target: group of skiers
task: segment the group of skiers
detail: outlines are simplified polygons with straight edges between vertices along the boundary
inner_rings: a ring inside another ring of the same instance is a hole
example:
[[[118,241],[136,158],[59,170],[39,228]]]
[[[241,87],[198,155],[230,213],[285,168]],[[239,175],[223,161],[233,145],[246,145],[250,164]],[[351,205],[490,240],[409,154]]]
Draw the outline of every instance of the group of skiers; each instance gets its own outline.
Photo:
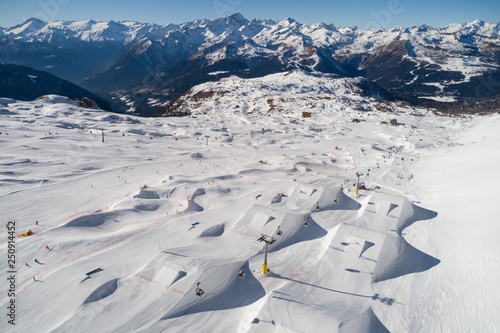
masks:
[[[39,261],[39,260],[35,258],[34,260],[36,264],[43,265],[43,263]],[[48,245],[47,246],[46,244],[45,249],[50,251],[50,249]],[[32,267],[26,262],[25,261],[25,266],[30,267]]]

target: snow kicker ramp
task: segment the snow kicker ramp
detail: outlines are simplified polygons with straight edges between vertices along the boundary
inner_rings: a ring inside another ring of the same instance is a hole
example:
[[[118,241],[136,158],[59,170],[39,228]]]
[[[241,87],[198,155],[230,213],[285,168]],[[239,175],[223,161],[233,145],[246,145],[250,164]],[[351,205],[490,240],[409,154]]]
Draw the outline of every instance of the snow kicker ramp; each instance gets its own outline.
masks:
[[[361,217],[355,222],[358,226],[387,233],[396,233],[400,235],[404,229],[408,227],[416,221],[431,219],[436,217],[437,213],[415,205],[405,198],[401,196],[384,193],[375,192],[365,206]]]
[[[234,233],[247,236],[245,240],[237,240],[243,242],[255,242],[261,235],[265,235],[276,238],[276,242],[269,248],[269,252],[275,252],[287,246],[325,236],[328,232],[312,221],[308,213],[287,212],[286,208],[280,207],[275,208],[271,207],[261,206],[256,204],[250,208],[247,212],[232,229]],[[304,232],[305,224],[309,220],[309,228],[308,232]],[[278,226],[281,233],[281,236],[278,231]]]
[[[425,271],[440,263],[439,259],[433,257],[426,254],[410,245],[402,236],[403,230],[415,222],[421,220],[431,219],[437,216],[437,213],[415,205],[402,196],[393,195],[385,193],[374,193],[368,202],[361,217],[355,221],[355,225],[363,229],[375,231],[385,235],[380,252],[380,260],[377,260],[377,265],[373,272],[373,281],[377,282],[398,277],[407,274]]]
[[[200,312],[230,309],[247,306],[255,302],[265,296],[265,290],[253,275],[250,270],[246,269],[246,277],[243,279],[238,277],[238,273],[243,265],[248,266],[248,262],[244,261],[240,261],[223,265],[211,267],[207,269],[201,274],[197,280],[205,293],[202,297],[197,296],[195,291],[197,286],[195,282],[177,304],[160,319],[164,320]]]
[[[292,191],[289,195],[287,202],[287,206],[290,210],[303,211],[309,212],[315,210],[319,210],[338,209],[337,204],[339,200],[340,186],[336,183],[320,181],[322,182],[304,183],[299,183]]]
[[[373,304],[379,301],[372,287],[371,275],[376,266],[376,262],[379,257],[385,235],[376,231],[366,230],[353,226],[341,224],[331,231],[335,235],[330,243],[323,243],[323,253],[319,261],[306,261],[302,268],[291,276],[282,276],[277,273],[271,273],[270,277],[282,281],[285,285],[271,293],[268,304],[262,307],[250,328],[249,332],[323,332],[327,326],[331,332],[345,332],[348,327],[362,327],[364,332],[385,332],[377,318],[368,312]],[[294,318],[310,318],[310,320],[294,320]],[[345,326],[343,331],[338,328]]]
[[[403,197],[381,193],[373,195],[360,213],[360,217],[348,224],[341,223],[327,232],[331,241],[323,242],[320,256],[316,262],[311,258],[290,277],[286,277],[271,273],[270,277],[287,281],[282,287],[274,291],[269,298],[267,305],[262,307],[252,323],[250,332],[312,332],[321,331],[330,326],[332,332],[388,332],[373,312],[371,307],[380,302],[389,305],[398,301],[386,295],[379,295],[373,288],[374,283],[408,274],[428,270],[440,261],[411,246],[401,235],[403,229],[415,221],[436,217],[436,213],[414,205]],[[308,321],[292,319],[301,317],[312,318]]]

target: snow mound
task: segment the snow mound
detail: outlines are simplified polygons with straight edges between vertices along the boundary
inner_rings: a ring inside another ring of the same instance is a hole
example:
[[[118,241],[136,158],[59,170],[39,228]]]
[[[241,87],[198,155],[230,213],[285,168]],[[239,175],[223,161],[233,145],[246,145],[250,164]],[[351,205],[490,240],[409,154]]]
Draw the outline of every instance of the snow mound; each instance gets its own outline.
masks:
[[[142,211],[155,211],[159,209],[160,205],[161,204],[151,203],[140,203],[134,206],[135,210]]]
[[[119,278],[108,281],[100,286],[86,298],[83,304],[86,304],[98,301],[105,298],[110,296],[111,295],[117,290],[118,286],[118,282]]]
[[[134,198],[147,199],[159,199],[160,197],[156,192],[151,190],[141,189],[139,193],[138,194],[134,196]]]
[[[203,159],[203,155],[200,153],[192,153],[191,156],[192,158],[197,159]]]
[[[109,213],[104,213],[89,215],[78,217],[65,224],[65,227],[96,227],[100,226],[104,224],[109,220],[117,216],[116,212]]]
[[[224,232],[225,228],[225,224],[223,223],[208,228],[201,233],[199,237],[216,237],[221,236]]]

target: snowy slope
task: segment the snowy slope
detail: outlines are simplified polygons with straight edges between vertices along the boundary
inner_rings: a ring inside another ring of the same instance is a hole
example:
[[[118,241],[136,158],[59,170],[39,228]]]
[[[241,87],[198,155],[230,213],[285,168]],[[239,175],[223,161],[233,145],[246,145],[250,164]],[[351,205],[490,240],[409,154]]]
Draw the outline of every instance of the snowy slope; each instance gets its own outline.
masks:
[[[186,93],[172,103],[168,104],[166,110],[167,115],[173,112],[195,115],[213,113],[277,115],[285,118],[289,117],[296,119],[302,116],[302,112],[309,112],[311,117],[324,117],[340,111],[352,110],[365,111],[373,111],[379,106],[378,99],[383,98],[390,99],[395,97],[362,78],[340,78],[334,75],[326,75],[317,72],[311,73],[298,70],[293,70],[288,72],[269,75],[260,78],[244,79],[234,76],[198,85],[192,88]]]
[[[399,108],[391,112],[324,109],[321,117],[305,118],[291,112],[287,118],[230,111],[227,106],[182,118],[138,118],[81,108],[62,97],[54,96],[29,103],[0,98],[0,193],[2,221],[15,221],[17,234],[32,229],[34,236],[17,238],[16,326],[0,321],[1,332],[332,332],[495,331],[499,324],[499,247],[494,238],[497,218],[495,202],[499,116],[447,119],[422,110]],[[262,232],[277,239],[269,248],[269,275],[261,274],[265,245],[257,240]],[[356,171],[363,173],[359,181],[367,188],[355,194]],[[7,233],[0,237],[1,256],[6,258]],[[10,300],[2,283],[0,300],[4,309]],[[206,292],[201,298],[195,295],[196,282]],[[397,117],[399,127],[381,123]],[[245,280],[236,276],[244,265]],[[105,143],[101,142],[100,128],[105,128]],[[5,275],[7,262],[3,260],[0,269]]]

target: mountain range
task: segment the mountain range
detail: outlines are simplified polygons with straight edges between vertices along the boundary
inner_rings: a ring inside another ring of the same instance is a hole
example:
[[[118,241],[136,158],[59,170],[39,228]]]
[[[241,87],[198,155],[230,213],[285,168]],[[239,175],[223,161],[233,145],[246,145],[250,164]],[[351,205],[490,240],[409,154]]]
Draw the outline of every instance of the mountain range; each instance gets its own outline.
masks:
[[[39,71],[26,66],[0,63],[0,91],[2,96],[24,101],[34,100],[41,96],[52,94],[56,94],[73,99],[81,100],[85,98],[89,98],[101,109],[110,111],[111,107],[108,102],[95,94],[76,85],[44,71]]]
[[[331,24],[320,23],[311,25],[302,24],[290,18],[280,21],[256,19],[249,21],[240,14],[234,14],[228,17],[161,26],[152,23],[124,22],[67,21],[47,22],[32,18],[21,24],[10,28],[0,28],[0,62],[29,66],[53,74],[77,84],[111,101],[114,109],[149,116],[171,109],[176,100],[195,86],[235,75],[243,79],[263,77],[267,75],[295,70],[328,75],[330,79],[363,77],[386,97],[396,96],[416,104],[434,101],[447,102],[479,100],[500,94],[500,25],[481,21],[450,25],[440,28],[426,26],[386,29],[361,29],[357,27],[336,27]]]

